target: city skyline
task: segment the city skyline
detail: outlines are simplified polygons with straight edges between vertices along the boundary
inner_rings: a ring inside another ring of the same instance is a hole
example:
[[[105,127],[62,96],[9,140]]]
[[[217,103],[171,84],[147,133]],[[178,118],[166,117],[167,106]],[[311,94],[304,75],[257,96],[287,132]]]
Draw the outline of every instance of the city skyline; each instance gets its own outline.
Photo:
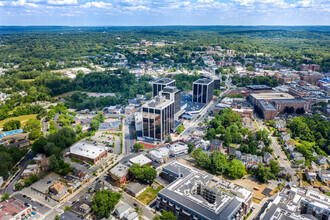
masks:
[[[329,12],[330,0],[325,0],[219,0],[167,0],[163,1],[159,0],[142,0],[138,1],[128,0],[95,0],[91,1],[83,0],[22,0],[6,1],[0,0],[0,12],[3,16],[0,20],[0,25],[54,25],[77,26],[136,26],[191,25],[329,25]]]

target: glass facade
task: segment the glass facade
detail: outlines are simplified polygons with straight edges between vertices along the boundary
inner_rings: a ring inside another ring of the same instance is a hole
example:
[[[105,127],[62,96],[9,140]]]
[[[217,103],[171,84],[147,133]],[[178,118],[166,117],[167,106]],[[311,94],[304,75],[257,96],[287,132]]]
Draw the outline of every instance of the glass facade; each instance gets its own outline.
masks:
[[[157,81],[153,83],[153,97],[157,96],[158,94],[159,96],[159,92],[163,90],[164,87],[169,86],[175,86],[175,81],[173,80],[168,80],[168,82],[161,82]]]
[[[174,126],[174,104],[172,101],[172,103],[162,108],[144,107],[142,108],[143,126],[143,137],[149,139],[161,141],[161,142],[166,140],[166,136],[170,133]]]
[[[209,103],[212,99],[213,97],[214,81],[210,82],[212,83],[207,84],[195,82],[193,85],[193,102],[201,103],[205,103],[205,104]]]

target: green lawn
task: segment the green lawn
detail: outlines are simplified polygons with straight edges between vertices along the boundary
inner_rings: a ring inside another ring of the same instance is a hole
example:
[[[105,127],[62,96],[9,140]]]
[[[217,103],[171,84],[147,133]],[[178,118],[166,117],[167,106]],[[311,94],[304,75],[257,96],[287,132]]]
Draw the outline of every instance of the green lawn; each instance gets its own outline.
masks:
[[[158,184],[157,184],[157,188],[155,189],[151,188],[153,187],[148,187],[145,191],[138,196],[137,199],[143,203],[143,204],[148,205],[151,201],[155,199],[159,191],[163,189],[164,187]],[[156,187],[156,184],[154,184],[155,185]]]
[[[22,127],[26,124],[29,119],[36,119],[37,114],[33,114],[29,115],[23,115],[21,116],[8,118],[4,120],[0,121],[0,127],[4,127],[2,126],[7,122],[11,120],[19,120],[21,123]]]

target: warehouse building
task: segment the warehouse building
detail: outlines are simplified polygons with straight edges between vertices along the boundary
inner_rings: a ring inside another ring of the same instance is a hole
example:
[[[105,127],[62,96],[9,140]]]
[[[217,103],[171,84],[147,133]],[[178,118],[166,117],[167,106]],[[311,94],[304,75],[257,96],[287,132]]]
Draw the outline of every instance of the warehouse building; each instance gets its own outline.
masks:
[[[106,148],[98,146],[84,142],[78,142],[70,148],[70,155],[73,159],[74,158],[87,162],[90,162],[95,163],[104,157],[108,156],[107,155],[107,151]]]

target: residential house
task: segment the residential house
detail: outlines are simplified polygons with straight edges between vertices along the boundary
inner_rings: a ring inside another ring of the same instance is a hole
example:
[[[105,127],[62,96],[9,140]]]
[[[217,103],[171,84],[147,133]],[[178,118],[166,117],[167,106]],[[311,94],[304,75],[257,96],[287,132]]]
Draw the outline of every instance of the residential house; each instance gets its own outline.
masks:
[[[270,160],[274,159],[270,153],[268,152],[267,151],[264,155],[263,159],[265,163],[267,163],[268,166],[270,162]]]
[[[39,171],[39,165],[35,164],[31,164],[29,165],[28,165],[26,169],[23,171],[21,177],[22,175],[22,179],[29,179],[32,175],[36,175]]]
[[[318,173],[318,175],[321,181],[326,184],[330,184],[330,171],[328,170],[320,170]]]
[[[58,181],[53,184],[49,186],[49,192],[54,193],[56,195],[61,194],[65,189],[65,187],[63,183]]]
[[[261,163],[263,162],[263,158],[260,156],[248,154],[242,153],[240,157],[236,158],[236,159],[241,161],[245,166],[247,168],[251,168],[256,169],[258,167],[259,163]]]
[[[302,154],[298,152],[292,152],[290,155],[291,159],[295,161],[305,161],[305,159],[303,155],[304,154]]]
[[[312,185],[316,182],[317,175],[314,171],[306,169],[305,172],[305,176],[308,182]]]
[[[285,132],[284,131],[281,135],[281,138],[279,138],[283,141],[290,141],[291,139],[291,137],[289,133]]]
[[[223,142],[219,140],[213,140],[210,145],[209,150],[210,151],[212,152],[216,150],[217,151],[221,151],[223,146]]]
[[[122,219],[126,214],[128,214],[131,208],[131,206],[126,203],[125,203],[121,205],[116,208],[114,214],[115,212],[115,214],[118,219]]]
[[[278,177],[284,178],[287,177],[288,173],[288,172],[285,167],[280,167],[280,172],[277,174],[275,175]]]
[[[326,158],[325,156],[318,156],[317,159],[317,163],[320,165],[325,165],[327,163]]]
[[[258,150],[262,150],[265,146],[264,142],[263,141],[259,141],[258,144]]]

